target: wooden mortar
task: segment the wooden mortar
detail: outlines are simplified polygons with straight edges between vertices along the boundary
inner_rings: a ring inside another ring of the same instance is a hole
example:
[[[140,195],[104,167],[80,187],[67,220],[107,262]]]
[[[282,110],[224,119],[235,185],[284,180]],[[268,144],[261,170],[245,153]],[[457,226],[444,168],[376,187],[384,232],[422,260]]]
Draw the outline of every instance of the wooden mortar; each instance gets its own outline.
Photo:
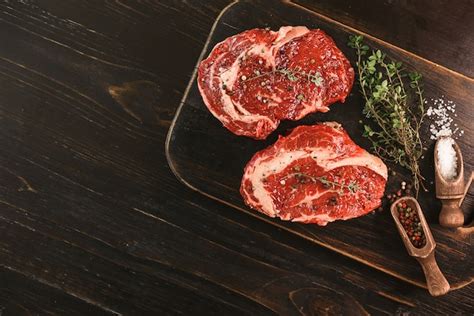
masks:
[[[441,200],[442,208],[439,217],[439,222],[441,226],[453,228],[460,227],[464,224],[464,215],[460,207],[460,203],[464,196],[465,192],[464,175],[463,158],[459,147],[455,141],[453,145],[457,158],[457,176],[453,179],[445,179],[441,174],[439,168],[440,168],[437,156],[439,140],[435,144],[434,153],[435,179],[436,191],[436,197]]]
[[[429,292],[432,296],[438,296],[446,294],[450,289],[450,285],[438,267],[435,257],[435,249],[436,245],[430,229],[426,221],[418,201],[411,197],[402,197],[395,201],[391,206],[391,213],[401,237],[410,256],[414,257],[420,264],[424,272]],[[399,219],[397,205],[401,202],[405,202],[410,207],[416,211],[420,221],[426,240],[426,244],[421,248],[417,248],[413,245]]]

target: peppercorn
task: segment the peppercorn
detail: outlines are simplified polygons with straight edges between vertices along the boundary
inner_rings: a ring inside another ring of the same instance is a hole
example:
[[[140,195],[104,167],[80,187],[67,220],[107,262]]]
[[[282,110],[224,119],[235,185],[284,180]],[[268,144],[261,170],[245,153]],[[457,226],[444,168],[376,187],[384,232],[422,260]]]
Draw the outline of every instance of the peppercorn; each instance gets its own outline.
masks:
[[[331,197],[328,201],[328,205],[333,206],[337,205],[338,203],[337,198],[333,196],[334,197]]]
[[[410,207],[404,202],[400,202],[397,204],[398,216],[399,220],[406,232],[408,237],[412,243],[415,247],[419,248],[423,247],[426,243],[426,239],[424,233],[422,229],[420,220],[416,211]]]

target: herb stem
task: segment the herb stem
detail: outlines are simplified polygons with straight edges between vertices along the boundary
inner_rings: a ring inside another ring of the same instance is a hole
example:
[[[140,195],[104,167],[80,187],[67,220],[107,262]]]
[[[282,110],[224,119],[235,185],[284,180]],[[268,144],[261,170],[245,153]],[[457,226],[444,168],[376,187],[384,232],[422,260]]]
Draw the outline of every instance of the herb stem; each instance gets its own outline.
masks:
[[[369,52],[370,48],[363,44],[363,36],[350,36],[349,46],[355,49],[357,56],[357,67],[359,79],[360,90],[365,101],[364,112],[367,118],[372,119],[374,124],[364,126],[364,136],[370,140],[374,151],[386,160],[395,162],[411,171],[416,195],[421,187],[425,189],[418,161],[422,156],[424,148],[420,135],[420,130],[425,114],[423,92],[421,85],[421,75],[417,73],[408,73],[410,91],[404,86],[408,80],[400,62],[386,59],[386,55],[379,50],[373,50]],[[370,127],[374,126],[375,130]]]
[[[305,179],[309,179],[312,182],[318,182],[324,185],[324,186],[328,186],[334,189],[339,186],[340,190],[339,194],[343,194],[342,189],[346,189],[353,194],[359,190],[358,184],[354,181],[352,181],[347,184],[344,182],[341,183],[329,180],[328,180],[326,176],[313,176],[303,173],[298,172],[296,173],[292,173],[287,175],[280,180],[285,180],[292,177],[296,178],[298,182],[305,183]]]
[[[267,72],[242,80],[246,82],[253,80],[276,73],[279,73],[285,76],[289,80],[293,82],[298,81],[302,76],[302,78],[306,77],[308,81],[313,83],[317,86],[321,86],[323,79],[320,73],[315,70],[313,75],[311,70],[307,72],[301,71],[301,68],[297,67],[293,69],[283,68],[277,68],[271,71]]]

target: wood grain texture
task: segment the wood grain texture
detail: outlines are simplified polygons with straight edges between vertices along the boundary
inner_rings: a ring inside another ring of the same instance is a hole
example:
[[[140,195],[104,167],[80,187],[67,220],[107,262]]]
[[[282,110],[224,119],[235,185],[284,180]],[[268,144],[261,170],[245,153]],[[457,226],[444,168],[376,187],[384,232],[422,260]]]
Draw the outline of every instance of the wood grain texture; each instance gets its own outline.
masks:
[[[474,293],[471,285],[434,301],[425,291],[324,249],[282,230],[195,193],[180,184],[167,166],[164,145],[167,131],[211,26],[218,14],[230,1],[155,1],[5,0],[0,2],[0,153],[0,314],[5,315],[138,315],[142,314],[271,315],[310,315],[322,310],[356,311],[360,314],[425,314],[468,313],[473,310]],[[471,230],[466,228],[458,233],[468,236]],[[334,298],[341,298],[340,304],[334,305]]]
[[[317,226],[285,222],[267,217],[249,209],[244,205],[239,191],[243,168],[255,152],[272,144],[277,136],[286,134],[290,128],[303,124],[311,124],[322,121],[336,121],[342,124],[354,141],[367,149],[371,148],[362,134],[362,99],[356,85],[344,104],[333,104],[329,113],[315,113],[297,122],[285,122],[264,142],[234,135],[223,127],[205,107],[193,76],[169,135],[168,152],[170,164],[179,178],[191,188],[309,240],[419,286],[424,286],[424,276],[415,260],[410,260],[404,248],[389,212],[389,205],[384,205],[384,211],[350,221],[332,223],[323,228]],[[331,36],[354,65],[355,55],[346,45],[349,35],[356,31],[291,3],[276,2],[269,9],[265,2],[251,1],[241,1],[227,8],[219,18],[209,37],[209,45],[205,48],[203,56],[207,56],[214,45],[231,35],[255,27],[271,27],[276,30],[279,25],[305,25],[311,28],[321,28]],[[437,98],[441,92],[449,99],[456,100],[459,118],[455,121],[465,130],[465,137],[457,140],[468,158],[474,154],[469,142],[474,136],[474,130],[470,123],[474,119],[471,104],[474,100],[474,81],[374,38],[367,38],[367,43],[375,48],[382,48],[387,54],[422,73],[424,77],[425,94],[428,99]],[[437,214],[440,208],[435,196],[432,183],[434,178],[432,152],[434,144],[429,135],[429,121],[422,130],[422,136],[429,150],[420,163],[430,192],[420,194],[420,202],[427,215],[437,242],[441,246],[439,250],[439,263],[453,287],[458,288],[474,281],[474,271],[470,259],[472,247],[468,239],[437,225]],[[391,170],[396,170],[397,175],[389,177],[387,192],[396,192],[400,187],[401,180],[409,181],[411,173],[393,164],[388,164]],[[472,170],[474,159],[465,160],[466,169]],[[472,208],[472,199],[467,199],[465,207],[468,211]],[[452,82],[449,92],[446,87],[446,82]]]
[[[450,290],[450,286],[446,279],[440,270],[438,265],[436,261],[434,251],[427,256],[427,257],[423,258],[421,257],[417,259],[423,269],[426,279],[428,289],[431,295],[436,296],[444,295]]]
[[[0,284],[2,285],[0,289],[0,314],[5,315],[29,315],[33,314],[38,315],[52,314],[83,315],[109,315],[113,314],[91,303],[67,294],[62,289],[49,287],[40,281],[33,281],[29,278],[14,271],[4,269],[0,269]]]
[[[420,56],[470,77],[474,77],[474,57],[472,53],[474,46],[470,33],[474,27],[474,13],[472,0],[459,0],[454,6],[448,1],[440,0],[424,1],[389,0],[373,1],[361,1],[341,0],[323,1],[297,0],[296,2],[306,7],[331,17],[338,21],[416,54]]]

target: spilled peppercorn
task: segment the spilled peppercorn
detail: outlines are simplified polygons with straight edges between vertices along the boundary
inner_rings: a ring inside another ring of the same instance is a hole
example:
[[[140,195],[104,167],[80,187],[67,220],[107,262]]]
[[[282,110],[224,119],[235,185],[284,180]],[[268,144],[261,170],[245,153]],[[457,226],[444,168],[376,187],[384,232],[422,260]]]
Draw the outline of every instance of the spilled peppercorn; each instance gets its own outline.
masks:
[[[398,213],[398,218],[409,238],[412,244],[417,248],[422,248],[426,243],[426,238],[419,218],[416,210],[407,205],[408,204],[404,202],[400,202],[396,205]]]
[[[408,196],[413,196],[412,190],[413,186],[411,183],[408,183],[404,181],[403,180],[400,184],[400,189],[397,190],[391,193],[386,194],[385,197],[388,201],[389,203],[393,203],[396,200],[401,197]]]

